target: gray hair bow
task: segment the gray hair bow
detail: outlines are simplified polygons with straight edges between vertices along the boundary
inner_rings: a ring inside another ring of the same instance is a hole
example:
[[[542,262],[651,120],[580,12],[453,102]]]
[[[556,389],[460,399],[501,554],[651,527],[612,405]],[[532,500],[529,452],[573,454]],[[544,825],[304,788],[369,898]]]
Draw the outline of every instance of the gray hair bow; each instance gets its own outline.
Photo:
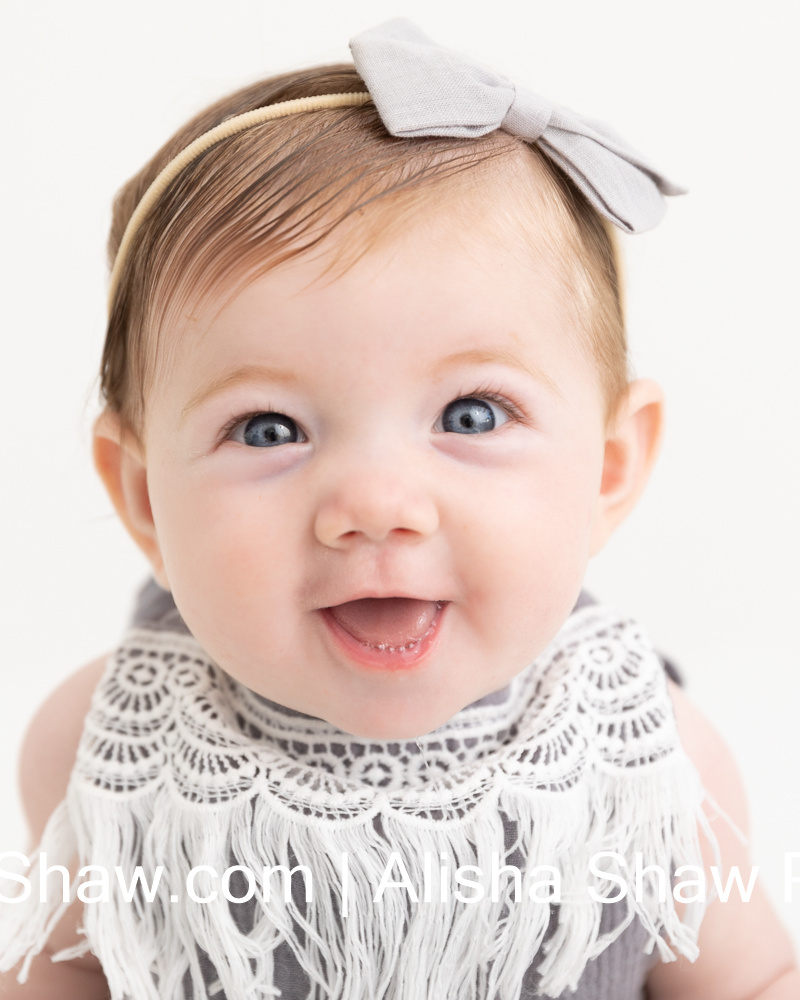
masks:
[[[568,175],[599,213],[628,233],[644,232],[658,224],[666,210],[663,195],[682,195],[685,190],[671,183],[609,127],[554,105],[531,91],[516,88],[512,82],[463,56],[436,45],[408,20],[395,19],[358,35],[349,43],[357,70],[365,82],[387,131],[398,137],[433,136],[476,137],[500,128],[535,144]]]

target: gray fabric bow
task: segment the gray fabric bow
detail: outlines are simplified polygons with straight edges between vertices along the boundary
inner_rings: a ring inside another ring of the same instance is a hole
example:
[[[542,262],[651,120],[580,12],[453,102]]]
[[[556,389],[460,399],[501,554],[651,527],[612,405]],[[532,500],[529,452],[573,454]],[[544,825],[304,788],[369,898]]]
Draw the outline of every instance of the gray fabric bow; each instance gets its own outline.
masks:
[[[569,176],[598,212],[628,233],[638,233],[654,227],[664,216],[666,204],[662,195],[680,195],[686,191],[670,182],[605,124],[585,118],[554,105],[530,91],[517,88],[512,82],[463,56],[436,45],[408,20],[396,19],[357,35],[350,43],[356,69],[362,77],[390,135],[409,137],[432,135],[462,137],[476,137],[500,128],[534,143]]]

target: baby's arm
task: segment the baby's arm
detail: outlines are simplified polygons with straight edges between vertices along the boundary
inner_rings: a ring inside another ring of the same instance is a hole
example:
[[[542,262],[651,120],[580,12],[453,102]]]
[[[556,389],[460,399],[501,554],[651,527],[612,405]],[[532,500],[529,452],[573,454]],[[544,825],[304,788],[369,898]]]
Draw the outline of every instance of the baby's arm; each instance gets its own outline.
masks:
[[[20,777],[24,807],[32,839],[32,850],[38,845],[46,822],[55,807],[63,800],[92,694],[105,666],[105,657],[89,664],[71,676],[48,698],[35,715],[24,741],[20,759]],[[110,992],[98,961],[92,953],[66,962],[52,963],[49,955],[82,941],[76,930],[81,923],[84,904],[79,900],[70,906],[53,932],[43,952],[32,961],[27,982],[19,985],[16,978],[19,968],[0,975],[0,998],[38,1000],[105,1000]]]
[[[735,887],[726,903],[716,900],[710,903],[702,924],[698,940],[700,955],[694,965],[683,958],[656,966],[647,981],[650,1000],[796,1000],[800,995],[800,976],[789,938],[757,881],[749,901],[742,901]],[[697,768],[709,794],[741,829],[747,833],[747,811],[744,793],[737,767],[729,750],[708,721],[679,688],[669,682],[682,744]],[[724,819],[718,817],[711,822],[721,850],[723,886],[731,866],[737,865],[746,887],[751,869],[749,854]],[[706,867],[715,862],[709,851],[704,851]]]

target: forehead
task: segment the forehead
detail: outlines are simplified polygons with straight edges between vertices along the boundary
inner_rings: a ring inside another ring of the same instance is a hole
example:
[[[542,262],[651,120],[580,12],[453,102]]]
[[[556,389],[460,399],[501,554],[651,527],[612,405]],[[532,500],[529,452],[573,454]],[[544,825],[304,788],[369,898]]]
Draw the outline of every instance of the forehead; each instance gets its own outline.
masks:
[[[447,196],[395,224],[380,226],[376,217],[351,221],[314,254],[307,253],[252,279],[231,283],[190,304],[170,325],[175,357],[168,383],[181,390],[184,408],[194,406],[210,387],[264,367],[307,382],[353,384],[390,378],[437,378],[457,365],[487,370],[493,363],[529,373],[554,389],[579,382],[595,390],[597,379],[578,343],[569,286],[555,254],[548,252],[547,220],[537,217],[534,204],[528,204],[512,190],[473,186]]]
[[[154,322],[174,305],[227,295],[231,288],[294,257],[322,255],[330,272],[343,272],[365,254],[395,240],[440,237],[466,247],[495,239],[513,243],[569,283],[574,264],[577,232],[564,203],[565,193],[542,154],[502,133],[494,133],[486,149],[454,158],[452,150],[432,159],[407,152],[382,165],[382,173],[359,175],[355,164],[353,183],[345,183],[348,174],[336,177],[338,185],[285,177],[263,182],[262,187],[276,186],[285,193],[281,196],[265,194],[265,206],[246,206],[237,226],[238,204],[244,200],[236,190],[223,194],[216,210],[232,223],[209,231],[209,239],[187,238],[185,253],[174,247],[169,261],[164,261],[162,280],[155,281]],[[209,208],[215,200],[207,194]]]

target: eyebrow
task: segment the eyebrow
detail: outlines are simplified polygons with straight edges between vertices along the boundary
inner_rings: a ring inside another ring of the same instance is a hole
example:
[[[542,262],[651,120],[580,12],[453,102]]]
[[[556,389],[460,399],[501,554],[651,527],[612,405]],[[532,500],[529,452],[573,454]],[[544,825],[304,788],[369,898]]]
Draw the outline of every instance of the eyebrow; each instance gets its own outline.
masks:
[[[499,349],[495,350],[471,349],[452,354],[436,362],[430,370],[431,376],[436,377],[458,367],[474,365],[499,364],[519,370],[525,373],[560,397],[564,398],[557,385],[546,371],[534,363],[524,361],[512,352]]]
[[[295,372],[257,364],[246,364],[209,380],[192,395],[182,409],[179,423],[183,423],[190,413],[217,395],[243,385],[250,385],[268,382],[285,385],[298,383],[299,379]],[[438,377],[455,368],[470,365],[500,364],[520,370],[545,386],[558,395],[562,394],[550,376],[537,365],[525,362],[509,351],[472,349],[455,353],[437,361],[430,369],[430,376]]]
[[[290,371],[257,364],[245,364],[210,380],[199,388],[190,398],[182,409],[179,424],[183,422],[190,413],[213,397],[242,385],[252,385],[267,382],[275,384],[296,384],[299,380],[298,376]]]

